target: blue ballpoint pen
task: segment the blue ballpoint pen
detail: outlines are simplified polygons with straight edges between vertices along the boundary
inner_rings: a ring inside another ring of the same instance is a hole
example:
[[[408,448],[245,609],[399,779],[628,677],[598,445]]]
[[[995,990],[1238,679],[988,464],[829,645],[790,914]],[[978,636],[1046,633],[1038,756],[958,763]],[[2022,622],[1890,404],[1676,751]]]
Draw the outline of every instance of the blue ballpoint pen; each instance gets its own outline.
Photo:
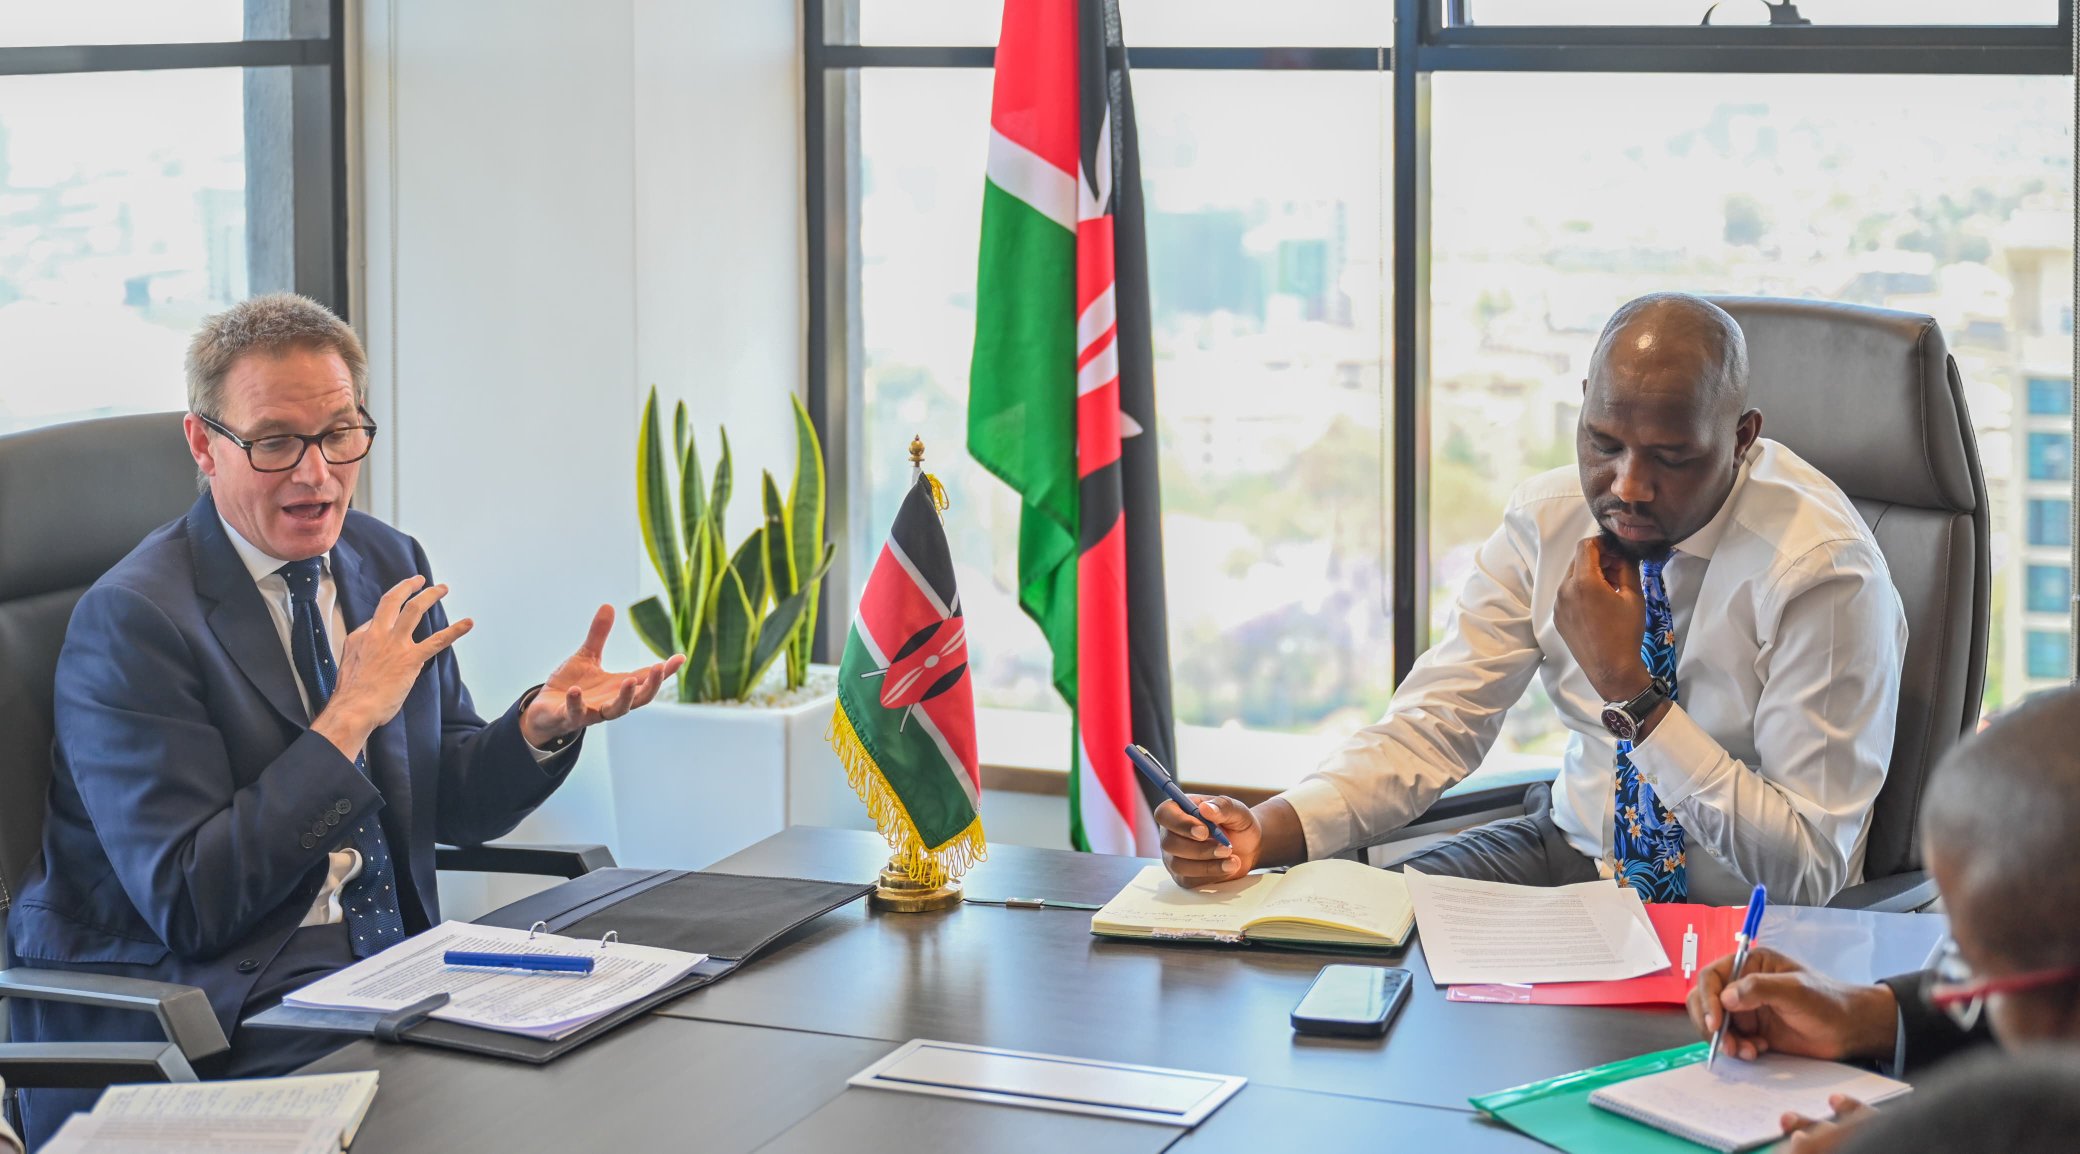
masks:
[[[446,965],[491,968],[500,968],[562,973],[590,974],[594,968],[594,959],[580,955],[537,953],[502,953],[452,950],[444,952],[444,961]]]
[[[1758,934],[1766,903],[1766,889],[1759,884],[1754,887],[1741,931],[1736,938],[1737,946],[1728,985],[1739,979],[1753,943]],[[1720,1009],[1721,1021],[1714,1033],[1707,1059],[1708,1071],[1719,1053],[1723,1035],[1730,1017],[1722,1005]]]
[[[1184,811],[1202,822],[1216,841],[1223,846],[1232,846],[1231,842],[1217,824],[1204,816],[1176,784],[1166,769],[1143,746],[1131,744],[1124,749],[1128,758],[1146,778]]]

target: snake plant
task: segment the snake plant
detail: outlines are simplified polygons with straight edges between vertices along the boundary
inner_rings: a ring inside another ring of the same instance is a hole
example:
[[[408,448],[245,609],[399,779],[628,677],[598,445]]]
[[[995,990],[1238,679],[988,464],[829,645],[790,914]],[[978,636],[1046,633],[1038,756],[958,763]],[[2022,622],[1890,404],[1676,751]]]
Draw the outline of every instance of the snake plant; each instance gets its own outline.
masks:
[[[630,620],[643,642],[662,659],[682,653],[689,659],[678,675],[681,702],[744,700],[776,659],[784,657],[787,689],[799,688],[806,680],[817,615],[817,594],[834,550],[824,539],[825,473],[819,440],[802,404],[793,400],[797,444],[794,477],[784,502],[770,472],[764,472],[761,494],[762,522],[734,551],[727,551],[723,517],[731,495],[733,466],[726,429],[721,430],[720,456],[707,486],[682,401],[673,416],[673,457],[667,462],[659,421],[657,393],[654,385],[642,414],[637,447],[638,510],[644,545],[666,591],[630,606]]]

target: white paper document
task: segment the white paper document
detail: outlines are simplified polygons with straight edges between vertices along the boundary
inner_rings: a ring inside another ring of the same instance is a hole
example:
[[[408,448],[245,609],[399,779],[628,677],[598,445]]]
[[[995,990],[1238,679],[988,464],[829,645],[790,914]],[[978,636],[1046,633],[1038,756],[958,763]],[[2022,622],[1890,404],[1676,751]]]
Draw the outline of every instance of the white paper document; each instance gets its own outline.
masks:
[[[1428,876],[1405,869],[1424,958],[1436,985],[1622,980],[1666,969],[1670,962],[1652,930],[1636,890],[1606,880],[1546,888]]]
[[[848,1080],[848,1085],[1167,1124],[1193,1128],[1236,1092],[1247,1080],[1239,1077],[926,1040],[913,1040]]]
[[[1728,1154],[1775,1142],[1782,1137],[1779,1120],[1787,1111],[1822,1119],[1831,1117],[1830,1096],[1841,1093],[1871,1105],[1909,1092],[1908,1084],[1839,1063],[1768,1053],[1751,1062],[1723,1057],[1709,1069],[1703,1061],[1603,1087],[1591,1094],[1590,1103]]]
[[[468,1025],[553,1040],[565,1037],[594,1020],[672,984],[706,959],[705,955],[614,942],[605,944],[548,934],[450,921],[294,992],[282,999],[285,1006],[314,1009],[392,1012],[444,992],[452,999],[431,1016]],[[591,974],[449,967],[442,958],[450,950],[508,953],[581,954],[595,959]]]
[[[103,1093],[92,1112],[95,1117],[148,1118],[153,1120],[248,1118],[271,1119],[327,1119],[335,1126],[337,1146],[350,1145],[376,1093],[378,1076],[374,1071],[211,1082],[138,1084],[111,1087]]]
[[[105,1116],[98,1114],[74,1114],[41,1150],[41,1154],[339,1154],[339,1129],[327,1118],[218,1118],[214,1117],[158,1118]]]

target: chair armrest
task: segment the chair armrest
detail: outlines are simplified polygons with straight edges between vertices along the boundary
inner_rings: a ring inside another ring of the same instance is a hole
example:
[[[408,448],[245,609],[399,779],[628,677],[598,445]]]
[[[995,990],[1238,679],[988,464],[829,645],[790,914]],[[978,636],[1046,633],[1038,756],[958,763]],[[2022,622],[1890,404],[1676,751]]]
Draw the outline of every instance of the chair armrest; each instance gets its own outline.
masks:
[[[1872,912],[1902,913],[1919,911],[1934,903],[1939,895],[1934,882],[1925,870],[1913,870],[1848,887],[1826,903],[1827,908],[1862,910]]]
[[[503,873],[576,878],[598,869],[613,868],[616,864],[607,846],[596,844],[544,845],[512,843],[491,843],[472,847],[436,846],[436,870],[487,873]]]
[[[1484,813],[1509,809],[1521,810],[1527,789],[1537,783],[1551,783],[1557,776],[1557,766],[1524,773],[1508,773],[1503,783],[1467,791],[1455,787],[1444,794],[1431,807],[1408,824],[1422,824],[1460,822]]]
[[[175,1045],[164,1042],[65,1042],[57,1043],[0,1043],[0,1080],[6,1081],[11,1089],[100,1089],[125,1083],[198,1081],[197,1073]]]
[[[195,987],[111,975],[17,967],[0,971],[0,997],[73,1003],[105,1008],[149,1011],[156,1016],[167,1041],[160,1043],[8,1043],[0,1046],[0,1075],[30,1087],[97,1087],[124,1080],[194,1080],[196,1063],[227,1051],[229,1045],[205,993]]]

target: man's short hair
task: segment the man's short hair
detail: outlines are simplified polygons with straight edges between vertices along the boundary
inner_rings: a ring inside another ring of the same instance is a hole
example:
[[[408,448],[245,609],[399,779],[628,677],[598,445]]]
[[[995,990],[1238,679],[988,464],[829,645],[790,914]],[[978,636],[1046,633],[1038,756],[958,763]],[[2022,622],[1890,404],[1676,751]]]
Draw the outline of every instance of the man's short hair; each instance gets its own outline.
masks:
[[[1949,859],[1955,872],[1950,882],[1965,892],[1944,894],[1947,901],[1993,902],[1992,916],[1974,918],[1988,938],[1984,947],[2017,967],[2080,965],[2080,861],[2073,852],[2074,835],[2080,828],[2080,688],[2065,687],[2037,693],[2003,712],[1982,731],[1953,749],[1932,773],[1922,810],[1923,845]]]
[[[329,309],[314,300],[292,293],[275,293],[250,298],[206,318],[191,340],[185,361],[189,411],[218,420],[222,420],[223,382],[233,364],[246,353],[277,355],[295,347],[335,352],[350,371],[356,403],[366,404],[367,357],[355,332]]]

